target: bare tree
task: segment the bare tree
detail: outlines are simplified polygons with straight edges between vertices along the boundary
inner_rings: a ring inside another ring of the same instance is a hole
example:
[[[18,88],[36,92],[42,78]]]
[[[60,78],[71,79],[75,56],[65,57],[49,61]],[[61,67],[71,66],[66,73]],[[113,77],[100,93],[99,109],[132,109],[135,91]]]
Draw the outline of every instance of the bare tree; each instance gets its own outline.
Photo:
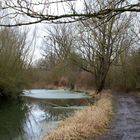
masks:
[[[73,49],[74,43],[73,45],[74,41],[73,42],[74,38],[74,31],[73,33],[74,27],[71,25],[62,24],[60,25],[50,26],[53,28],[47,28],[47,33],[49,35],[45,37],[45,40],[46,48],[45,52],[48,52],[49,50],[54,53],[55,53],[58,58],[62,61],[66,61],[68,58],[70,53],[71,54],[74,48]]]
[[[135,36],[131,30],[131,25],[133,24],[133,20],[132,15],[124,14],[123,15],[119,15],[111,18],[108,22],[103,22],[106,20],[100,19],[91,19],[82,22],[77,25],[77,31],[76,29],[70,32],[62,32],[65,29],[65,26],[58,26],[51,31],[53,32],[50,32],[49,36],[52,40],[51,41],[53,44],[54,42],[53,47],[58,55],[58,56],[63,58],[62,54],[66,54],[66,56],[69,56],[68,59],[71,59],[77,66],[86,71],[92,73],[95,78],[96,87],[97,89],[97,93],[99,93],[104,87],[107,74],[111,65],[119,56],[119,55],[129,47],[132,46],[135,41],[134,36]],[[67,45],[69,49],[69,50],[73,50],[71,51],[66,51]],[[71,27],[72,26],[67,26],[70,31]],[[112,7],[117,6],[117,5],[112,4]],[[66,57],[64,57],[65,62],[66,61],[67,61]],[[61,32],[63,33],[62,35]]]
[[[63,1],[58,0],[54,1],[38,0],[33,1],[31,0],[5,0],[1,1],[1,8],[0,13],[2,21],[1,22],[0,26],[7,26],[5,27],[13,26],[17,26],[33,24],[40,23],[40,22],[47,23],[62,23],[73,22],[82,20],[86,20],[91,18],[100,19],[106,19],[106,21],[110,20],[112,17],[125,12],[140,12],[140,2],[132,3],[128,0],[115,0],[116,5],[120,5],[117,7],[109,7],[107,6],[115,2],[114,1],[114,0],[104,0],[105,5],[101,6],[102,1],[96,0],[91,0],[90,3],[92,3],[92,6],[89,6],[89,1],[84,0],[81,2],[82,6],[79,8],[83,10],[79,10],[78,6],[79,6],[75,0],[61,0]],[[5,19],[10,18],[11,22],[7,22]],[[97,8],[94,10],[90,8],[95,7]],[[59,12],[62,10],[63,8],[63,12]]]
[[[109,70],[110,66],[126,48],[132,46],[133,42],[134,44],[134,39],[132,34],[130,30],[131,24],[132,16],[122,15],[123,16],[118,15],[120,16],[113,17],[107,24],[106,22],[99,26],[98,27],[98,23],[100,23],[100,20],[94,20],[94,19],[87,22],[83,22],[83,26],[80,29],[80,34],[79,38],[82,38],[78,42],[77,48],[82,56],[83,62],[80,66],[83,69],[89,72],[94,74],[95,78],[96,88],[97,86],[97,92],[100,92],[104,87],[107,74]],[[81,30],[84,29],[83,31]]]
[[[59,25],[55,25],[50,27],[52,28],[47,29],[47,37],[46,35],[44,42],[45,40],[45,56],[46,56],[45,60],[47,60],[47,66],[53,64],[53,66],[51,70],[52,72],[52,69],[57,69],[57,72],[58,76],[61,72],[61,77],[63,76],[67,78],[69,82],[68,83],[70,88],[73,89],[74,87],[75,80],[76,78],[77,66],[73,64],[72,59],[71,59],[75,53],[74,50],[74,43],[75,38],[74,33],[74,26],[66,24],[61,24]]]

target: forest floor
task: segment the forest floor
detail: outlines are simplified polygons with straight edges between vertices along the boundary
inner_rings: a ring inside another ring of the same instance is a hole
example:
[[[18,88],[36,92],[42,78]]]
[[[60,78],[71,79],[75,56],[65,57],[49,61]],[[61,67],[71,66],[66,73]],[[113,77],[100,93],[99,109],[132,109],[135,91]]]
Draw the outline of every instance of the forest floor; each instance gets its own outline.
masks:
[[[107,134],[106,134],[98,139],[99,140],[140,140],[140,96],[138,97],[133,96],[124,94],[118,94],[120,95],[115,95],[116,101],[117,110],[116,111],[116,116],[111,128],[108,130]]]

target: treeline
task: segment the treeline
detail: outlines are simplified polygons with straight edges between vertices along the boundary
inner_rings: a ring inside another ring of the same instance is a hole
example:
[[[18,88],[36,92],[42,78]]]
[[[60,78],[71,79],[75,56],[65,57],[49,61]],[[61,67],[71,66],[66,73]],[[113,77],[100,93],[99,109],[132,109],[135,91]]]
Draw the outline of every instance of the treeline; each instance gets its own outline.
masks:
[[[139,58],[140,60],[139,37],[139,24],[137,21],[137,16],[134,14],[129,14],[125,13],[123,14],[114,16],[109,20],[97,18],[89,19],[84,21],[82,20],[78,22],[69,24],[63,24],[53,25],[46,28],[46,36],[44,39],[44,53],[42,58],[38,61],[33,69],[34,72],[31,77],[32,81],[32,86],[35,87],[62,86],[72,88],[70,89],[85,88],[92,88],[96,89],[98,93],[105,88],[110,88],[118,90],[136,90],[140,88],[140,65]],[[103,6],[114,7],[118,8],[120,3],[111,2],[108,6],[104,3],[100,3],[100,6]],[[92,12],[92,5],[90,9]]]
[[[26,40],[27,34],[24,32],[19,31],[18,29],[6,28],[1,28],[0,31],[0,98],[5,97],[17,97],[22,91],[25,87],[27,78],[26,79],[27,63],[27,57],[29,52],[29,48],[26,45]]]
[[[140,89],[140,48],[138,47],[139,48],[134,48],[130,50],[124,51],[124,52],[120,54],[119,58],[116,63],[115,61],[114,63],[111,67],[109,71],[108,76],[106,80],[106,87],[118,90],[131,91],[139,91]]]
[[[64,24],[48,25],[46,28],[46,34],[44,38],[43,47],[44,54],[43,54],[41,59],[33,66],[30,65],[29,53],[31,56],[27,42],[27,33],[22,32],[18,29],[10,28],[0,28],[0,97],[15,97],[20,94],[25,87],[26,89],[29,82],[29,88],[57,88],[61,86],[73,89],[77,89],[82,88],[87,89],[91,88],[96,89],[97,93],[101,92],[105,88],[110,88],[118,90],[136,90],[140,89],[140,50],[139,46],[140,42],[139,31],[139,18],[136,13],[125,13],[113,15],[114,14],[109,12],[106,18],[97,17],[85,19],[78,20],[77,22],[65,24],[65,18],[64,20]],[[103,8],[110,9],[116,9],[122,6],[122,2],[117,0],[113,1],[98,1],[96,6],[87,2],[86,7],[82,12],[91,13]]]
[[[39,59],[34,68],[32,68],[30,76],[30,87],[35,88],[57,88],[59,87],[73,89],[77,90],[82,89],[96,89],[96,86],[95,79],[94,75],[81,69],[73,63],[72,62],[66,65],[66,67],[64,63],[60,62],[54,64],[49,60],[53,61],[53,59],[48,60],[48,59],[49,58]],[[136,91],[140,90],[140,50],[139,48],[137,49],[131,50],[131,52],[127,53],[128,54],[122,53],[119,58],[119,59],[114,62],[111,66],[106,79],[105,83],[105,87],[106,89],[110,89],[122,91]]]

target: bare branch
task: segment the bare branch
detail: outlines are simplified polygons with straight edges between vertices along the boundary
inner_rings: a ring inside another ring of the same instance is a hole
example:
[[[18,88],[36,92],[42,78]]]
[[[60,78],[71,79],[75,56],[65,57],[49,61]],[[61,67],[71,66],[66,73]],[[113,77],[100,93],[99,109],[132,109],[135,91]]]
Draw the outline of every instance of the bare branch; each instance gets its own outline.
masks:
[[[35,2],[24,0],[19,0],[15,2],[11,1],[6,1],[4,5],[4,6],[1,7],[1,11],[0,12],[4,11],[8,11],[9,14],[5,14],[5,16],[1,15],[1,19],[3,19],[6,15],[8,18],[11,14],[14,20],[15,16],[16,15],[24,17],[26,22],[21,21],[13,23],[5,24],[7,23],[0,23],[0,26],[10,27],[14,26],[18,26],[34,24],[41,23],[41,22],[46,23],[67,23],[74,22],[82,20],[86,20],[91,18],[100,19],[106,19],[105,22],[107,22],[113,17],[119,14],[121,14],[125,12],[140,12],[140,3],[132,4],[126,3],[128,4],[124,4],[124,1],[120,0],[117,1],[116,4],[117,5],[119,4],[120,6],[116,8],[117,7],[107,7],[107,5],[102,5],[104,6],[98,5],[101,3],[96,0],[97,1],[96,3],[99,7],[100,8],[96,11],[91,9],[90,8],[86,1],[84,1],[85,11],[83,12],[78,12],[73,5],[74,4],[69,4],[70,8],[71,11],[66,12],[63,14],[59,14],[49,13],[49,7],[51,7],[51,5],[58,3],[58,4],[63,3],[65,3],[72,2],[67,0],[47,2],[46,1],[42,2]],[[35,9],[38,7],[41,6],[41,9],[39,10]],[[111,5],[113,2],[114,1],[109,1],[111,2],[107,3]],[[59,13],[59,10],[56,11]],[[68,8],[67,5],[66,8]]]

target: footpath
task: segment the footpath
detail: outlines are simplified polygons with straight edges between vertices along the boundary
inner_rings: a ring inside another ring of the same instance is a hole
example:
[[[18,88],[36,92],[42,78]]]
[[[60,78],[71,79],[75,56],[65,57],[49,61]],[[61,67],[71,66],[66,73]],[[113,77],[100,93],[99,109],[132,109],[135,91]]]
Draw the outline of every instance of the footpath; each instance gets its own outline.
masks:
[[[120,95],[115,95],[117,107],[117,113],[115,119],[111,127],[106,134],[98,139],[99,140],[140,140],[140,97],[135,97],[130,95],[126,95],[122,94],[123,95],[118,94]]]

